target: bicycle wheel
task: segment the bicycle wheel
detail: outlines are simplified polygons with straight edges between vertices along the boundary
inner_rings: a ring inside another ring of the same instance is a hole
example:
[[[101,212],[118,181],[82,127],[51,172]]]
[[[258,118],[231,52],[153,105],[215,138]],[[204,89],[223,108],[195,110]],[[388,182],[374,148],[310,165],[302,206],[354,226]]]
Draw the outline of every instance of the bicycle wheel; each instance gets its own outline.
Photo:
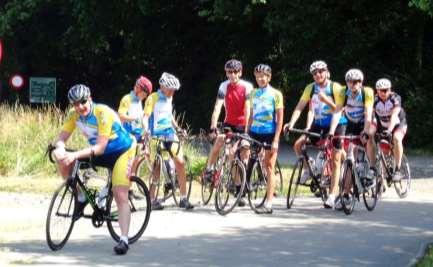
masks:
[[[282,173],[278,159],[276,161],[274,172],[276,184],[275,192],[274,195],[277,196],[282,196],[284,191],[283,186],[283,177]]]
[[[65,245],[72,231],[74,225],[73,214],[75,208],[76,200],[75,195],[70,187],[65,182],[57,189],[53,195],[48,211],[46,222],[46,237],[47,243],[50,249],[54,251],[59,250]]]
[[[143,157],[144,158],[139,159],[136,166],[135,175],[143,179],[148,178],[148,179],[147,183],[150,184],[151,182],[152,167],[150,163],[147,159]]]
[[[213,193],[214,187],[213,181],[209,181],[205,179],[204,178],[205,169],[204,169],[201,174],[200,178],[201,182],[201,198],[202,196],[203,205],[207,205],[209,202],[211,198]]]
[[[186,177],[185,175],[186,182],[185,180],[186,186],[186,197],[189,202],[190,195],[191,193],[193,176],[189,160],[187,156],[184,156],[185,168]],[[172,189],[172,195],[176,206],[179,206],[181,194],[180,191],[180,187],[179,183],[177,179],[177,175],[174,176],[170,175],[171,183],[174,185]]]
[[[353,166],[351,162],[347,160],[345,160],[343,168],[344,170],[342,184],[343,189],[342,187],[343,194],[340,198],[343,210],[347,216],[348,215],[349,215],[353,212],[356,200],[355,191],[354,187],[356,186],[354,181],[355,177],[355,172],[354,174]],[[348,193],[344,193],[345,190]]]
[[[296,163],[292,171],[291,176],[288,187],[287,198],[287,208],[289,209],[291,208],[296,197],[297,190],[299,185],[299,182],[303,167],[303,160],[301,159],[296,162]]]
[[[363,193],[363,198],[366,209],[370,211],[374,210],[375,207],[377,203],[378,195],[377,186],[378,184],[376,176],[375,179],[375,185],[370,188],[364,192]]]
[[[172,179],[169,177],[170,175],[167,170],[166,161],[163,160],[161,156],[157,155],[152,165],[152,170],[153,170],[149,176],[150,187],[150,191],[151,191],[153,195],[151,198],[151,202],[158,201],[156,200],[163,202],[168,199],[172,196],[172,187],[173,189]]]
[[[130,179],[130,183],[129,196],[128,196],[131,215],[128,235],[129,243],[131,244],[137,241],[141,237],[147,226],[149,221],[151,210],[151,203],[148,189],[145,183],[138,177],[132,176]],[[115,241],[118,242],[121,234],[120,226],[118,222],[119,218],[119,214],[117,206],[112,193],[110,193],[108,201],[108,211],[109,215],[107,219],[107,226],[110,234]]]
[[[258,162],[255,162],[251,170],[251,173],[249,177],[248,189],[248,198],[249,204],[251,208],[255,212],[259,210],[264,203],[266,199],[267,193],[266,194],[267,188],[267,180]]]
[[[318,181],[319,185],[319,191],[323,202],[325,202],[328,197],[331,184],[332,168],[332,161],[326,158],[324,153],[320,150],[318,154],[316,157],[316,162],[315,160],[317,171],[321,173],[320,174]]]
[[[394,182],[394,185],[396,192],[400,198],[406,198],[410,191],[411,180],[411,176],[409,163],[407,157],[403,155],[400,169],[403,174],[404,174],[403,178],[399,181],[398,182]]]
[[[225,215],[232,211],[239,201],[243,194],[245,187],[246,173],[245,168],[243,164],[239,159],[234,159],[231,163],[229,167],[227,165],[223,168],[223,172],[220,178],[220,182],[216,188],[215,197],[215,207],[217,212],[221,215]],[[240,188],[238,190],[236,186],[240,186]]]

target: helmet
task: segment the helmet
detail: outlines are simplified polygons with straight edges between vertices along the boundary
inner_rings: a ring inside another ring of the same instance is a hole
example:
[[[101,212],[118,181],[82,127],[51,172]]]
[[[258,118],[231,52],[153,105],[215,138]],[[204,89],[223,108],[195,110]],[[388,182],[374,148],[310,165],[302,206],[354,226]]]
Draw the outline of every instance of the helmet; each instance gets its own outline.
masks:
[[[228,70],[241,71],[242,69],[242,64],[239,60],[233,59],[231,59],[225,63],[224,69],[227,71]]]
[[[345,78],[346,82],[349,81],[354,81],[358,80],[362,81],[364,80],[364,76],[361,70],[357,69],[351,69],[346,73]]]
[[[381,89],[390,89],[392,86],[391,81],[385,78],[383,78],[379,79],[376,83],[376,89],[380,90]]]
[[[314,71],[320,69],[326,69],[327,71],[327,64],[323,61],[320,60],[318,61],[313,62],[310,66],[310,72],[312,75]]]
[[[166,72],[164,72],[161,76],[159,80],[159,84],[162,86],[175,90],[178,90],[180,87],[180,83],[178,79],[173,75]]]
[[[87,100],[90,96],[90,89],[86,86],[82,84],[78,84],[71,87],[68,92],[68,99],[70,103],[78,102],[80,101]]]
[[[140,76],[136,81],[135,85],[141,88],[142,90],[147,91],[148,95],[149,94],[152,92],[152,84],[150,80],[144,76]]]
[[[265,64],[260,64],[255,67],[254,72],[262,72],[268,75],[271,75],[272,74],[272,70],[270,66]]]

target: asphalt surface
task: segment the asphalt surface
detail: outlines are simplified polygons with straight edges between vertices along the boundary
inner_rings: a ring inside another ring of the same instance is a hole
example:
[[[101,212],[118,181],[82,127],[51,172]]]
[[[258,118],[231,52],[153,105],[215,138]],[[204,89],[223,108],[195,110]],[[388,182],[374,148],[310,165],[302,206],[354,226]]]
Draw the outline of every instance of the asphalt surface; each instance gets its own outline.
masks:
[[[366,210],[363,203],[358,203],[353,214],[348,216],[342,212],[323,209],[320,199],[309,197],[297,198],[292,209],[286,209],[285,198],[277,198],[274,202],[272,215],[256,215],[248,207],[238,208],[226,216],[220,216],[214,210],[213,205],[203,206],[197,205],[193,211],[184,211],[169,205],[165,210],[152,212],[148,227],[139,241],[131,246],[127,256],[117,256],[113,254],[114,243],[105,226],[95,229],[88,220],[79,219],[66,246],[60,251],[52,252],[45,243],[45,220],[49,202],[49,197],[25,194],[0,193],[0,266],[164,266],[394,266],[410,266],[423,254],[426,244],[433,241],[433,159],[429,157],[409,158],[413,173],[412,191],[407,199],[399,199],[392,188],[388,189],[374,211],[370,212]],[[292,153],[281,152],[279,161],[283,164],[290,164],[295,158]],[[282,146],[280,150],[291,151],[287,146]],[[199,199],[193,199],[194,204],[198,204]]]

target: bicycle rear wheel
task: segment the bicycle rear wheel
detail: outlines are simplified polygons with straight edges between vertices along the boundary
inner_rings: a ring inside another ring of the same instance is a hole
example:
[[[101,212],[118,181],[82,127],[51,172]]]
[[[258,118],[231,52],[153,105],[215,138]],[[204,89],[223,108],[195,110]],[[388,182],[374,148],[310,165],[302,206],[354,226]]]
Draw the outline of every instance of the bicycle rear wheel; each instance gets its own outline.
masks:
[[[372,179],[374,179],[374,186],[373,186],[364,192],[363,193],[363,197],[364,203],[367,209],[367,210],[371,211],[375,209],[382,185],[382,171],[380,166],[380,162],[378,159],[376,162],[376,176]]]
[[[353,212],[355,204],[356,198],[355,193],[355,189],[354,187],[356,186],[354,180],[355,174],[353,168],[353,166],[351,162],[347,160],[345,160],[343,168],[344,170],[342,184],[342,191],[343,191],[342,195],[340,198],[343,210],[347,216],[348,215],[349,215]],[[345,191],[347,192],[345,194],[344,191]]]
[[[277,196],[282,196],[284,192],[283,185],[283,177],[282,173],[278,159],[277,158],[276,163],[274,169],[275,180],[276,186],[274,195]]]
[[[147,226],[149,221],[151,210],[151,202],[148,189],[145,183],[138,177],[132,176],[130,179],[130,186],[128,199],[131,215],[128,235],[129,243],[131,244],[137,241],[141,237]],[[119,214],[117,206],[112,193],[111,192],[108,201],[108,211],[107,226],[110,234],[115,241],[118,242],[120,238],[121,232],[120,227],[118,222],[119,218]]]
[[[396,192],[400,198],[406,198],[410,191],[411,180],[411,176],[409,163],[407,157],[403,154],[400,170],[404,175],[402,179],[398,182],[394,182],[394,185]]]
[[[185,180],[186,188],[186,197],[189,202],[190,195],[191,193],[193,176],[189,160],[187,156],[184,156],[185,168],[186,177],[185,175],[186,182]],[[172,189],[174,202],[175,202],[176,206],[179,206],[181,194],[180,191],[180,187],[179,183],[177,179],[177,175],[173,176],[175,177],[170,177],[172,184],[175,185]]]
[[[226,166],[222,169],[224,170],[220,177],[220,182],[219,182],[215,192],[215,207],[217,212],[221,215],[225,215],[232,211],[239,201],[243,194],[245,187],[246,173],[245,168],[243,164],[239,159],[236,159],[231,162],[230,166]]]
[[[258,162],[255,162],[251,170],[251,174],[249,175],[248,190],[248,198],[249,204],[252,210],[256,212],[262,207],[265,201],[267,194],[267,180]]]
[[[287,208],[289,209],[291,208],[296,197],[296,195],[299,184],[300,177],[302,173],[303,165],[303,160],[301,159],[296,162],[296,163],[292,171],[291,176],[288,187],[287,198]]]
[[[66,243],[72,231],[74,224],[73,215],[75,207],[76,201],[76,197],[72,190],[65,181],[54,193],[49,207],[46,222],[46,237],[47,243],[51,250],[55,251],[61,249]]]
[[[213,181],[207,181],[209,180],[204,179],[205,169],[204,169],[200,176],[201,184],[201,195],[203,203],[203,205],[207,205],[209,202],[212,196],[214,188]],[[217,172],[216,170],[215,172]],[[212,179],[213,180],[213,176]]]
[[[143,157],[144,158],[139,159],[136,166],[135,175],[139,177],[145,181],[144,179],[148,179],[147,183],[150,184],[151,182],[152,167],[150,163],[147,159]]]

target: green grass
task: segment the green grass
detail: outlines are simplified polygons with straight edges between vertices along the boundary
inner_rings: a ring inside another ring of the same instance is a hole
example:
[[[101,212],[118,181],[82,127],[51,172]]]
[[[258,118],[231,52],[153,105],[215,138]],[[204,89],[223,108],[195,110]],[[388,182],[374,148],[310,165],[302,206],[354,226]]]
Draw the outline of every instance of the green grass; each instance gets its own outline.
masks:
[[[427,248],[425,254],[423,258],[418,261],[415,265],[417,267],[429,267],[433,266],[433,246],[431,243]]]

